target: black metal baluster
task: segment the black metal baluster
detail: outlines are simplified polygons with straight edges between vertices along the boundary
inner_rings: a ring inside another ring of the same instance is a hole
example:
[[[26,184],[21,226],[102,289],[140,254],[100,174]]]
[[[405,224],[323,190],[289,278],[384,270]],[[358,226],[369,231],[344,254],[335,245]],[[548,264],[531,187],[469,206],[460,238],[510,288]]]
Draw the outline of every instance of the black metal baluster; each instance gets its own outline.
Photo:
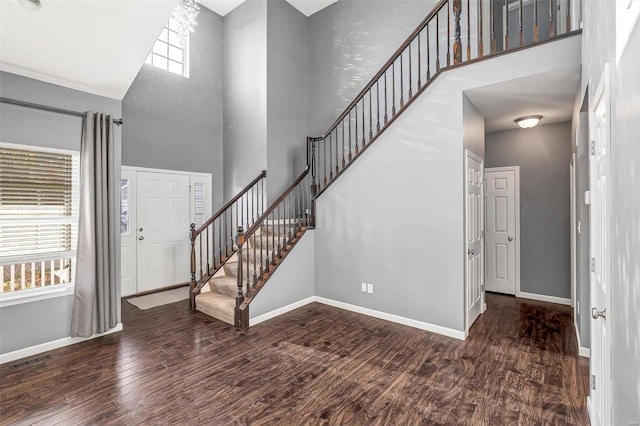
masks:
[[[394,117],[396,113],[395,102],[395,59],[392,64],[392,117]]]
[[[366,142],[365,123],[365,96],[363,96],[362,101],[363,105],[362,106],[362,148],[364,148]]]
[[[409,77],[408,81],[409,85],[408,98],[411,99],[413,95],[412,88],[412,42],[410,42],[408,48],[409,51],[408,58]]]
[[[404,87],[403,80],[404,82],[403,65],[403,53],[402,51],[399,58],[400,60],[400,108],[402,109],[404,106],[404,96],[403,98],[404,92]],[[410,45],[409,48],[410,50]]]
[[[351,132],[351,109],[348,114],[348,135],[349,141],[348,139],[349,150],[348,157],[350,163],[352,160],[351,139],[352,141]]]
[[[430,33],[429,26],[428,23],[426,28],[427,40],[427,83],[428,83],[431,77],[430,68]]]
[[[335,151],[335,174],[336,178],[339,172],[339,162],[338,149],[339,145],[338,138],[338,132],[337,125],[334,130],[335,130],[335,142],[336,146]],[[333,129],[331,133],[332,135],[333,133]]]
[[[324,183],[324,187],[328,186],[327,185],[327,169],[326,171],[327,163],[327,147],[326,140],[322,138],[323,152],[323,167]]]
[[[330,171],[329,180],[331,183],[333,180],[333,154],[332,135],[332,131],[329,135],[329,167]],[[326,142],[326,137],[325,139],[325,144]]]
[[[206,237],[206,260],[207,274],[208,276],[211,269],[210,267],[209,256],[210,258],[209,251],[209,226],[207,225],[206,229],[205,227]]]
[[[357,156],[359,152],[358,137],[358,102],[356,102],[355,107],[355,153]]]
[[[341,123],[342,129],[342,168],[344,169],[346,164],[345,159],[345,131],[344,118]]]
[[[418,92],[421,88],[421,31],[420,31],[417,36],[418,54],[418,75],[417,86]]]
[[[372,95],[373,85],[369,90],[369,141],[371,141],[373,137],[372,130],[373,126],[372,119],[373,121],[372,110]]]
[[[519,46],[523,46],[524,42],[523,25],[523,4],[522,0],[519,0]]]
[[[376,82],[376,87],[377,107],[377,117],[376,115],[377,120],[377,124],[376,128],[378,134],[380,131],[380,98],[379,85],[379,78]]]
[[[384,77],[384,102],[385,100],[384,109],[385,114],[384,117],[384,125],[386,126],[388,122],[388,114],[387,112],[388,108],[388,104],[387,83],[387,70],[385,70]]]
[[[553,16],[553,0],[549,0],[549,38],[553,38],[555,34],[555,28]]]
[[[439,52],[439,44],[440,39],[439,34],[439,18],[440,12],[439,10],[436,14],[436,73],[439,72],[440,68],[440,60],[439,62],[440,57]]]

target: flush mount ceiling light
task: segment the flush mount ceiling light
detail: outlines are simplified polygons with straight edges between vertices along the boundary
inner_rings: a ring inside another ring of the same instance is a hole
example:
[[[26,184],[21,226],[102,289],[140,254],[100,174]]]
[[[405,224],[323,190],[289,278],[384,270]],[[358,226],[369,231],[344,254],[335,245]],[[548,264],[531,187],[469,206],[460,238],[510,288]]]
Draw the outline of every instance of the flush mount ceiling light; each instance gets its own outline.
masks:
[[[532,116],[527,116],[518,118],[514,120],[516,124],[520,127],[524,129],[535,127],[540,122],[543,117],[544,116],[538,115],[530,115]]]
[[[17,3],[24,8],[30,11],[37,11],[42,9],[42,5],[40,0],[16,0]]]

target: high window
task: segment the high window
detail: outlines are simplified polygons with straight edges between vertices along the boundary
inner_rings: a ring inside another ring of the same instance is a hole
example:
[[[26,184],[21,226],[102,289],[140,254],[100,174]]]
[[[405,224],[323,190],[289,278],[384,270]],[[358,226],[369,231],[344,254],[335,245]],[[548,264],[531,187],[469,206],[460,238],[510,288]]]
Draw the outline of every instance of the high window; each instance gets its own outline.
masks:
[[[78,152],[39,148],[28,146],[0,143],[0,274],[3,278],[0,293],[28,292],[63,284],[71,284],[74,275],[78,218],[78,196],[79,156]]]
[[[170,18],[155,43],[152,50],[146,59],[145,63],[164,70],[189,78],[188,59],[189,35],[187,31],[185,40],[183,44],[180,38],[178,28],[174,19]]]

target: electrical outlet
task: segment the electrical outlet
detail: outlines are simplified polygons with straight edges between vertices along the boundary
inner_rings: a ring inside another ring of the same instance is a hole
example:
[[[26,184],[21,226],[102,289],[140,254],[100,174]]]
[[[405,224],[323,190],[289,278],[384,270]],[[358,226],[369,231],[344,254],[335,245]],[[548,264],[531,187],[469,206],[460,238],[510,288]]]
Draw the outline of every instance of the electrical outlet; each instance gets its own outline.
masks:
[[[367,293],[372,294],[373,294],[373,284],[367,284]]]
[[[364,281],[361,285],[361,291],[365,293],[367,292],[367,283],[364,283]]]

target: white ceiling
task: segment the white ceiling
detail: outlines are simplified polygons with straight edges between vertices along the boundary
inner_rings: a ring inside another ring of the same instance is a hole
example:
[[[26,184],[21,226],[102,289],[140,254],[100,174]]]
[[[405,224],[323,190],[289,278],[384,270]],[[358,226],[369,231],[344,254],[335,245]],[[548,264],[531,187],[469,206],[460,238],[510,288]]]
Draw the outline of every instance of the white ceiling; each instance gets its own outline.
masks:
[[[558,70],[521,79],[513,80],[470,90],[465,92],[471,101],[485,118],[485,128],[487,132],[518,128],[514,121],[517,118],[529,115],[544,115],[541,124],[547,124],[566,121],[570,120],[579,83],[580,73],[580,67]]]
[[[330,5],[338,1],[339,0],[286,0],[288,2],[306,16],[308,17]],[[222,16],[224,16],[241,4],[247,0],[199,0],[200,3],[209,9]]]
[[[123,98],[175,5],[177,0],[85,0],[81,1],[59,0],[42,0],[43,8],[39,11],[33,12],[25,9],[12,0],[0,0],[0,70],[9,72],[100,95],[118,99]]]

